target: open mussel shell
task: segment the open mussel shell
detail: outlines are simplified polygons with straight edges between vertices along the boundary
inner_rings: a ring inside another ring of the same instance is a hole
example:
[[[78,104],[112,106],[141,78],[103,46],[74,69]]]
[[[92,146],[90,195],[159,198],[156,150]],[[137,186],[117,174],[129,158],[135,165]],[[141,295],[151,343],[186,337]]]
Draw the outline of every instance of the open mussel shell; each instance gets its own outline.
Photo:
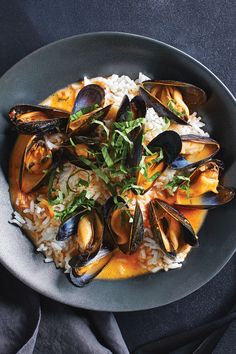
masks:
[[[71,268],[70,273],[70,279],[72,283],[76,286],[81,287],[83,287],[96,277],[105,267],[109,262],[112,258],[113,254],[110,248],[103,246],[98,252],[96,256],[92,256],[80,260],[82,261],[75,266]]]
[[[200,105],[206,101],[206,96],[205,92],[201,89],[193,85],[187,83],[175,81],[167,80],[163,80],[155,81],[149,80],[143,82],[140,87],[140,93],[144,99],[147,104],[154,108],[155,111],[161,116],[166,116],[170,119],[175,121],[179,124],[187,124],[188,119],[188,115],[187,110],[190,110],[189,114]],[[172,111],[164,101],[163,103],[163,99],[156,97],[164,90],[169,89],[167,88],[177,89],[181,96],[182,104],[187,108],[183,111],[186,113],[177,114],[176,110]]]
[[[84,169],[89,170],[92,168],[86,164],[82,161],[81,157],[93,161],[94,159],[94,154],[98,149],[99,145],[99,141],[98,139],[94,137],[78,136],[73,136],[73,146],[72,146],[70,141],[66,143],[63,147],[63,150],[65,158],[71,162],[73,164]]]
[[[146,114],[146,106],[144,101],[141,96],[135,96],[130,102],[128,97],[126,94],[123,99],[120,107],[117,113],[116,122],[125,122],[130,120],[134,120],[138,118],[144,118]],[[143,135],[143,126],[138,126],[131,131],[128,135],[129,140],[134,144],[129,146],[129,150],[127,156],[126,163],[129,168],[133,169],[134,174],[136,174],[138,166],[141,160],[142,156],[143,149],[142,145]]]
[[[100,142],[99,138],[87,136],[77,135],[79,136],[74,135],[76,136],[73,136],[73,142],[76,144],[85,144],[89,146],[89,147],[93,147],[97,148],[98,147]]]
[[[175,205],[182,207],[188,208],[201,209],[209,209],[214,208],[218,206],[223,205],[229,202],[234,198],[235,194],[235,189],[223,186],[219,181],[221,172],[222,172],[223,168],[222,162],[218,160],[211,160],[206,162],[205,162],[199,166],[193,171],[189,177],[190,181],[184,181],[178,188],[175,195]],[[185,188],[188,182],[189,185],[187,189]]]
[[[142,212],[137,201],[136,203],[135,210],[133,215],[130,214],[128,207],[125,202],[121,197],[115,197],[116,201],[115,202],[114,197],[110,197],[107,201],[104,207],[104,218],[108,226],[108,228],[115,244],[117,245],[122,252],[126,254],[130,254],[134,253],[143,240],[144,234],[144,228]],[[130,222],[131,217],[132,221]]]
[[[120,122],[118,123],[124,122],[128,120],[129,120],[129,114],[133,114],[131,112],[131,104],[129,99],[127,95],[126,94],[123,98],[119,108],[117,112],[116,118],[116,122]]]
[[[193,229],[191,225],[184,215],[174,208],[163,201],[157,199],[153,199],[149,204],[149,217],[152,231],[153,235],[159,243],[161,248],[169,257],[174,257],[177,255],[178,251],[184,244],[188,244],[192,246],[198,246],[198,238]]]
[[[145,118],[146,112],[146,106],[145,102],[142,97],[138,95],[136,96],[130,101],[127,95],[126,94],[123,98],[119,108],[117,112],[116,118],[116,122],[123,122],[131,120],[134,120],[138,118]]]
[[[56,239],[60,241],[67,239],[72,236],[75,236],[78,244],[79,255],[94,255],[98,252],[102,245],[103,236],[104,230],[104,223],[102,215],[98,207],[90,211],[82,208],[80,208],[77,210],[65,220],[64,220],[60,226]]]
[[[171,163],[171,168],[176,169],[191,168],[196,167],[205,161],[210,159],[216,155],[220,148],[219,143],[213,139],[206,137],[190,134],[181,136],[182,144],[182,149],[179,156]]]
[[[79,208],[71,215],[65,220],[62,222],[59,228],[56,238],[57,241],[63,241],[67,239],[73,235],[75,235],[77,231],[78,223],[82,216],[86,213],[86,209],[83,208]]]
[[[68,123],[66,131],[70,135],[74,134],[81,135],[88,132],[92,129],[92,120],[103,120],[109,112],[111,105],[103,107],[105,100],[105,93],[104,89],[100,86],[95,84],[91,84],[83,87],[79,92],[77,96],[73,107],[72,114]]]
[[[50,107],[38,105],[33,105],[23,104],[12,107],[9,113],[10,120],[14,125],[19,132],[23,134],[30,135],[42,135],[50,133],[63,132],[65,131],[68,123],[69,116],[70,114],[68,112]]]
[[[127,156],[127,161],[126,161],[129,168],[133,169],[132,170],[133,175],[136,175],[137,173],[137,168],[139,165],[142,158],[143,150],[142,141],[143,143],[143,133],[144,135],[143,129],[142,127],[138,127],[132,131],[132,135],[130,136],[130,140],[131,140],[133,144],[131,148],[130,146],[129,149]]]
[[[78,135],[82,135],[86,134],[92,130],[97,125],[93,124],[93,120],[97,120],[101,121],[104,120],[108,113],[111,107],[111,105],[102,108],[98,108],[88,113],[82,115],[75,120],[73,121],[69,121],[68,124],[67,128],[67,132],[70,136],[75,134]]]
[[[20,189],[23,193],[27,193],[32,192],[36,190],[42,186],[46,182],[49,177],[51,172],[60,164],[62,155],[60,150],[56,151],[50,150],[47,146],[44,139],[37,136],[33,136],[29,141],[25,148],[22,158],[20,171],[19,176],[19,183]]]
[[[176,132],[172,131],[165,131],[155,137],[147,146],[149,150],[153,152],[157,151],[157,149],[162,148],[163,152],[164,158],[165,163],[169,165],[170,164],[178,157],[181,151],[182,147],[181,137]]]
[[[147,147],[154,154],[146,157],[145,156],[144,163],[146,167],[146,172],[139,171],[137,174],[137,180],[136,184],[144,189],[142,193],[147,192],[152,186],[169,164],[176,159],[179,154],[181,150],[182,143],[179,135],[173,131],[165,131],[156,137],[149,143]]]
[[[98,107],[103,107],[105,99],[105,93],[104,89],[100,86],[95,84],[91,84],[83,87],[78,93],[73,107],[72,114],[84,109],[92,108],[96,105],[100,106]]]
[[[134,97],[133,98],[131,101],[131,106],[133,117],[133,119],[141,118],[145,118],[146,114],[146,105],[144,99],[139,95],[138,95]]]

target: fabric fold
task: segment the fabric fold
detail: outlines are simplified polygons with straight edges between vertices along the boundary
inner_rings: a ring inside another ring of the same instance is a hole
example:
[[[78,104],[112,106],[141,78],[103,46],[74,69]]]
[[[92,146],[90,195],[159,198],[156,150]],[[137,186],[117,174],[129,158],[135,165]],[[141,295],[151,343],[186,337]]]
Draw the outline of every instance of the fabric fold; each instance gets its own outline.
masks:
[[[200,326],[199,327],[181,332],[174,335],[165,337],[153,342],[145,344],[136,349],[133,354],[159,354],[170,353],[181,353],[181,350],[177,350],[178,348],[185,347],[189,343],[196,343],[195,349],[192,353],[196,354],[200,354],[211,353],[217,343],[221,337],[224,333],[230,322],[235,321],[236,319],[236,306],[234,306],[230,313],[220,318]]]

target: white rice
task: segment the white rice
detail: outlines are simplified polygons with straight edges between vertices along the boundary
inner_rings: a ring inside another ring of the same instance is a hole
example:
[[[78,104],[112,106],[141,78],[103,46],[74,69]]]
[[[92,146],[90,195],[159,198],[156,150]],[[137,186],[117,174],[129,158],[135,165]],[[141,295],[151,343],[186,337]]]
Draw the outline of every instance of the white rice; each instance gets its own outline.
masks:
[[[44,253],[46,257],[44,261],[46,263],[54,261],[57,267],[63,267],[67,273],[70,268],[69,261],[71,257],[70,253],[73,248],[73,242],[69,240],[63,241],[57,241],[56,238],[59,226],[59,221],[48,214],[44,206],[40,205],[40,202],[45,196],[38,196],[36,200],[31,199],[28,206],[23,210],[24,217],[15,211],[12,218],[9,222],[24,228],[38,233],[38,239],[35,241],[37,245],[37,251]],[[139,250],[139,260],[142,267],[149,271],[154,273],[162,269],[166,271],[181,267],[187,253],[180,253],[173,259],[168,258],[160,248],[158,242],[154,239],[150,229],[146,227],[144,241]],[[125,94],[131,99],[138,94],[139,84],[143,81],[149,79],[145,74],[140,73],[136,81],[125,75],[119,76],[115,74],[107,78],[99,77],[91,79],[84,77],[84,85],[95,83],[99,83],[105,87],[105,104],[113,104],[118,107]],[[169,122],[155,112],[153,108],[148,108],[145,119],[145,143],[149,142],[156,136],[167,129],[177,131],[179,135],[194,134],[205,136],[209,136],[209,134],[203,130],[205,125],[195,112],[190,116],[189,121],[190,125],[180,125]],[[52,207],[54,212],[62,212],[74,197],[74,192],[68,192],[68,187],[67,185],[68,177],[78,168],[69,163],[65,163],[59,177],[58,184],[59,188],[65,196],[63,202]],[[110,194],[105,185],[91,170],[89,173],[91,183],[86,189],[86,193],[87,197],[92,197],[102,204],[107,200]],[[163,189],[166,184],[173,179],[175,172],[168,167],[158,180],[155,185],[158,189]],[[147,218],[146,204],[155,196],[155,192],[150,190],[142,196],[138,196],[139,203],[144,215],[144,219]],[[47,139],[48,148],[55,147],[56,138],[52,141]],[[75,83],[71,86],[78,91],[81,87],[81,83]],[[42,103],[50,105],[50,99],[47,99]],[[77,189],[77,193],[82,192],[85,186]],[[15,205],[20,205],[18,197]],[[129,205],[134,208],[135,201]]]

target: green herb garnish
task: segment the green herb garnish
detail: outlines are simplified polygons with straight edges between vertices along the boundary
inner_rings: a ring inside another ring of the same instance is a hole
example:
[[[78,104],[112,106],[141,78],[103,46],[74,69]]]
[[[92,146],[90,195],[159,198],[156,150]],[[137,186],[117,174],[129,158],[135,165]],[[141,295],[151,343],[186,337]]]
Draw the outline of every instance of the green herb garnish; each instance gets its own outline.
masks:
[[[81,117],[81,116],[90,112],[94,110],[100,106],[97,104],[95,104],[84,108],[83,108],[71,115],[70,116],[69,118],[71,122],[75,121]]]
[[[81,178],[77,181],[76,186],[80,187],[78,186],[83,186],[88,187],[90,183],[90,182],[85,180]]]
[[[173,192],[175,192],[180,185],[180,187],[181,189],[186,190],[188,196],[190,192],[190,178],[185,176],[177,175],[175,176],[174,176],[173,180],[167,184],[166,183],[165,189],[168,189],[172,191]],[[185,181],[186,181],[186,183],[182,183]]]
[[[108,150],[107,146],[103,146],[101,150],[102,154],[108,168],[112,167],[114,164],[114,163],[110,156],[108,152]]]
[[[181,116],[185,115],[185,110],[184,112],[180,112],[176,109],[175,108],[173,105],[173,103],[176,104],[176,102],[173,98],[172,100],[169,100],[167,104],[168,108],[175,114],[179,117],[183,117]]]
[[[56,216],[61,218],[62,222],[63,221],[70,216],[79,208],[83,208],[87,210],[91,210],[95,205],[95,201],[86,197],[86,191],[84,191],[79,194],[79,195],[74,197],[74,198],[67,206],[65,210],[61,212],[57,212]]]
[[[180,186],[180,189],[185,190],[187,195],[187,198],[190,198],[190,180],[188,180],[188,181]]]
[[[76,145],[72,139],[71,137],[69,140],[72,146],[75,147],[76,147]]]
[[[170,125],[170,121],[168,117],[164,116],[163,115],[164,123],[164,124],[162,128],[162,131],[164,131],[168,129]]]
[[[91,123],[94,123],[100,125],[101,125],[105,132],[108,140],[109,138],[109,130],[104,123],[105,122],[100,121],[96,119],[95,119],[91,121],[93,122]]]

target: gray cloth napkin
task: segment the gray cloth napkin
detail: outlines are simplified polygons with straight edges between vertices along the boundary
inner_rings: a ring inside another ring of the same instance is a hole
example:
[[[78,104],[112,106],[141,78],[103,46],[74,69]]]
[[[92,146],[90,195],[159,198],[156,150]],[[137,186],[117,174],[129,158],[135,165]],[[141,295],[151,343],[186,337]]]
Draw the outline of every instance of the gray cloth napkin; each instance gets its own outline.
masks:
[[[91,311],[79,309],[64,305],[39,295],[16,279],[4,268],[0,264],[0,354],[65,354],[69,353],[88,354],[128,354],[129,351],[124,341],[114,315],[108,312]],[[235,332],[236,316],[236,306],[234,306],[229,313],[219,318],[191,329],[183,331],[161,338],[156,341],[145,344],[135,350],[133,354],[206,354],[210,353],[221,354],[223,348],[227,348],[227,354],[235,353],[234,342],[231,334]]]
[[[0,295],[0,354],[33,354],[61,353],[65,354],[69,353],[90,354],[127,354],[129,353],[113,314],[108,312],[103,312],[87,311],[66,306],[40,296],[32,290],[21,283],[10,274],[7,270],[0,266],[0,282],[1,286]]]

